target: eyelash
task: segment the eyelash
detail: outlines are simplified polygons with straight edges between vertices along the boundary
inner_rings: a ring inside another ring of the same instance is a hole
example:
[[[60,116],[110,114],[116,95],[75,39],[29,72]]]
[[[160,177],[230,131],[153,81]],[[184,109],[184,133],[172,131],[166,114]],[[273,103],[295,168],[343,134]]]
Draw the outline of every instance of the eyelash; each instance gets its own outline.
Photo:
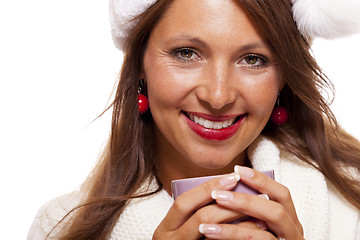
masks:
[[[238,61],[239,64],[245,66],[243,67],[255,69],[262,68],[268,66],[269,60],[264,56],[257,54],[248,54],[244,56],[242,56],[240,61]],[[197,53],[196,52],[196,51],[191,48],[187,47],[182,47],[184,48],[178,48],[172,51],[171,50],[171,55],[178,60],[185,63],[190,63],[201,59]],[[256,58],[256,60],[257,60],[255,64],[247,63],[242,63],[240,62],[246,61],[247,58]],[[180,54],[187,52],[186,51],[192,55],[189,57],[185,57]],[[195,56],[197,57],[195,58],[191,58]],[[258,64],[259,60],[261,62]]]
[[[199,60],[201,59],[196,52],[196,51],[190,48],[186,47],[182,48],[179,48],[172,51],[171,50],[171,55],[177,59],[178,60],[185,63],[189,63],[194,61]],[[181,56],[182,53],[186,53],[184,52],[187,51],[192,54],[190,55],[192,56],[188,57]],[[198,56],[195,58],[190,58],[194,56]]]
[[[262,68],[268,66],[269,60],[265,57],[261,55],[255,54],[248,54],[241,58],[241,61],[240,59],[239,64],[244,66],[245,67],[259,69],[257,68]],[[256,58],[256,63],[252,64],[247,62],[248,63],[242,63],[240,62],[246,61],[247,57],[248,58],[252,57],[250,58]],[[259,62],[260,60],[260,63],[257,62]],[[257,64],[259,65],[256,65]]]

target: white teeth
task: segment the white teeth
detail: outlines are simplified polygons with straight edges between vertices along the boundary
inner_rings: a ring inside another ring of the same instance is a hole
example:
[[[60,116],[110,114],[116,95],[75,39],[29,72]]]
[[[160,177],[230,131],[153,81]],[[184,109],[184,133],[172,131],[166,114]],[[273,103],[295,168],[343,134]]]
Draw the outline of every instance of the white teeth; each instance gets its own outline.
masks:
[[[199,117],[198,116],[194,116],[193,118],[196,123],[200,122],[199,121]]]
[[[199,122],[198,123],[198,124],[203,125],[204,125],[205,121],[205,119],[204,118],[200,118]]]
[[[221,127],[225,128],[231,125],[233,121],[234,120],[228,120],[223,122],[223,126]]]
[[[214,122],[213,121],[205,120],[204,127],[207,128],[214,128]]]
[[[205,119],[201,117],[190,114],[188,114],[189,118],[196,123],[203,126],[203,127],[211,129],[217,129],[226,128],[230,126],[235,122],[235,118],[224,121],[212,121]]]
[[[223,123],[221,122],[215,122],[214,125],[214,129],[219,129],[223,128]]]

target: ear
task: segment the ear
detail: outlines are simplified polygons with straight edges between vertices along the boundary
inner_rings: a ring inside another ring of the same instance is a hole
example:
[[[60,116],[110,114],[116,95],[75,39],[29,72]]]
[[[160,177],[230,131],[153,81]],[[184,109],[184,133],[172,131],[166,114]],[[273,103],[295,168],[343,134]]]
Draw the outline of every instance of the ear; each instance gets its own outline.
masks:
[[[286,84],[284,80],[283,79],[280,85],[279,91],[280,93],[283,89],[285,85]]]
[[[140,74],[138,79],[145,79],[145,74],[142,73]]]
[[[146,74],[145,73],[144,66],[141,66],[139,77],[138,79],[146,79]]]
[[[279,70],[280,77],[279,75],[280,80],[279,91],[278,90],[279,94],[283,89],[285,86],[286,82],[284,77]]]

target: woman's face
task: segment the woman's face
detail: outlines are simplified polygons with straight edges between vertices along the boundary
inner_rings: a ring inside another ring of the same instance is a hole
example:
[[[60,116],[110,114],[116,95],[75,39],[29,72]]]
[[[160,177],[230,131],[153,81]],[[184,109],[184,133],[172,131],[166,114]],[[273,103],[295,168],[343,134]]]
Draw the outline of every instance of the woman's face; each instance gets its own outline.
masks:
[[[156,125],[158,159],[162,166],[180,177],[190,176],[189,172],[197,170],[201,171],[223,169],[234,164],[241,164],[244,159],[244,151],[248,146],[261,132],[268,120],[281,87],[281,79],[275,57],[270,49],[255,27],[253,22],[242,9],[231,0],[175,0],[151,33],[144,57],[144,76],[147,83],[150,108]]]

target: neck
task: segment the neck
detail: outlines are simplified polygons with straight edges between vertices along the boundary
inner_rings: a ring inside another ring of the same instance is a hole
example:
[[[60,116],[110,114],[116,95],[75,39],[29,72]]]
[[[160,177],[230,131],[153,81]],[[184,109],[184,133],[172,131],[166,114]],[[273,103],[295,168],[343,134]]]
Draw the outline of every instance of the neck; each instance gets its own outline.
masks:
[[[171,181],[173,180],[187,178],[208,176],[225,174],[233,172],[234,166],[237,165],[248,165],[249,161],[247,158],[246,150],[244,151],[233,159],[228,161],[228,164],[224,166],[220,166],[217,168],[206,168],[199,166],[195,164],[180,153],[175,150],[170,144],[166,144],[168,145],[161,148],[156,155],[157,166],[157,174],[162,184],[164,189],[171,195]]]

